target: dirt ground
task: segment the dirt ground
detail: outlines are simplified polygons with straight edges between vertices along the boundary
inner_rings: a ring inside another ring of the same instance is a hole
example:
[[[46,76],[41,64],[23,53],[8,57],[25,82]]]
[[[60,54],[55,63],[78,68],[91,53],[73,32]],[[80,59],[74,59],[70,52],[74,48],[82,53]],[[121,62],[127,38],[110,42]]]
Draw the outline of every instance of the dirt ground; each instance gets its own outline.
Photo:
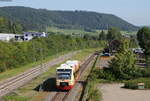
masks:
[[[120,88],[124,85],[122,84],[99,84],[98,87],[99,89],[102,93],[102,101],[150,101],[150,90],[133,90],[122,88]]]

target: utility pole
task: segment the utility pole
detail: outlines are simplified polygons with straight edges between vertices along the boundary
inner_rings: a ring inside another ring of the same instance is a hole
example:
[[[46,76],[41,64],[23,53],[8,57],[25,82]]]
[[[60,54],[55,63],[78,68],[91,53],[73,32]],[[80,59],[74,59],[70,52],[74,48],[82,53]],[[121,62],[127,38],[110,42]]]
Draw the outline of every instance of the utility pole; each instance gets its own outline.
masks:
[[[43,71],[43,48],[41,48],[39,49],[41,58],[40,61],[40,71],[42,75]],[[43,91],[43,83],[41,83],[39,89],[39,91]]]

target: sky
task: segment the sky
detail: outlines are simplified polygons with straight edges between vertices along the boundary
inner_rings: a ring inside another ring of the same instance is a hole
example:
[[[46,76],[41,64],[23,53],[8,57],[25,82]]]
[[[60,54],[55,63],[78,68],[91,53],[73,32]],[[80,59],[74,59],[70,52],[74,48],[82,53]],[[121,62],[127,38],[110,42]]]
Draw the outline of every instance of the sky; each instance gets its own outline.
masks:
[[[112,14],[116,15],[129,22],[135,25],[141,26],[142,25],[150,25],[150,0],[12,0],[12,2],[8,2],[9,1],[7,0],[6,0],[7,2],[4,2],[5,0],[0,0],[0,7],[7,6],[22,6],[36,8],[42,8],[52,10],[78,10],[93,11],[101,13],[105,13]]]

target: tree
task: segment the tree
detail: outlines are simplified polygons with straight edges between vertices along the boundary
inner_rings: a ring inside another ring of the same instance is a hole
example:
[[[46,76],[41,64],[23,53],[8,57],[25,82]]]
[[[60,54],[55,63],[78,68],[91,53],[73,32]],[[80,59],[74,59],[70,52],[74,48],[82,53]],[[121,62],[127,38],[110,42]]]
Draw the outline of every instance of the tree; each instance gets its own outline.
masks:
[[[20,33],[18,34],[22,33],[23,28],[22,27],[20,24],[9,20],[3,17],[0,17],[0,33],[12,33],[16,34]]]
[[[13,33],[17,34],[21,34],[23,29],[21,25],[16,23],[13,23],[12,27],[13,29]]]
[[[135,48],[138,47],[138,43],[137,38],[135,35],[131,35],[130,38],[130,46],[131,48]]]
[[[137,37],[140,47],[144,49],[145,50],[144,53],[146,57],[147,62],[150,66],[150,61],[149,63],[150,57],[150,28],[146,27],[144,27],[140,29],[137,34]]]
[[[102,30],[100,34],[99,33],[99,38],[97,39],[101,40],[105,40],[106,39],[106,35],[104,31]]]
[[[107,39],[108,41],[117,40],[121,40],[122,36],[119,29],[115,28],[112,28],[108,30]]]
[[[90,38],[92,37],[88,34],[84,34],[83,38],[86,40],[92,39]]]
[[[121,51],[117,54],[116,55],[114,59],[112,59],[112,61],[110,63],[110,67],[112,70],[112,71],[116,78],[121,79],[131,79],[137,77],[139,75],[137,71],[138,71],[138,67],[137,69],[135,62],[136,62],[136,59],[132,51],[130,50],[129,49],[129,43],[128,41],[124,41],[122,45],[122,51]]]
[[[150,44],[150,28],[146,27],[141,28],[138,32],[137,35],[137,37],[138,41],[141,48],[145,49],[145,55],[149,55],[150,57],[150,50],[149,52],[150,48],[149,50]]]
[[[111,40],[113,41],[109,42],[109,48],[111,52],[119,52],[121,47],[122,42],[119,40]]]

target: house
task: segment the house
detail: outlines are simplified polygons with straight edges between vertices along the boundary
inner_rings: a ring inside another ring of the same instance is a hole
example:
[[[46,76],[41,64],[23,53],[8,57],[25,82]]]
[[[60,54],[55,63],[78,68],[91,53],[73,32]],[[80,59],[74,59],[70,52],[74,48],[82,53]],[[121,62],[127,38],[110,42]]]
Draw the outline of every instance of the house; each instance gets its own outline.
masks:
[[[15,35],[15,40],[19,42],[20,42],[24,41],[24,36],[21,34],[17,35]]]
[[[37,32],[24,32],[24,36],[23,34],[24,38],[24,41],[28,41],[34,38],[35,37],[47,37],[47,34],[45,32],[41,33]]]

